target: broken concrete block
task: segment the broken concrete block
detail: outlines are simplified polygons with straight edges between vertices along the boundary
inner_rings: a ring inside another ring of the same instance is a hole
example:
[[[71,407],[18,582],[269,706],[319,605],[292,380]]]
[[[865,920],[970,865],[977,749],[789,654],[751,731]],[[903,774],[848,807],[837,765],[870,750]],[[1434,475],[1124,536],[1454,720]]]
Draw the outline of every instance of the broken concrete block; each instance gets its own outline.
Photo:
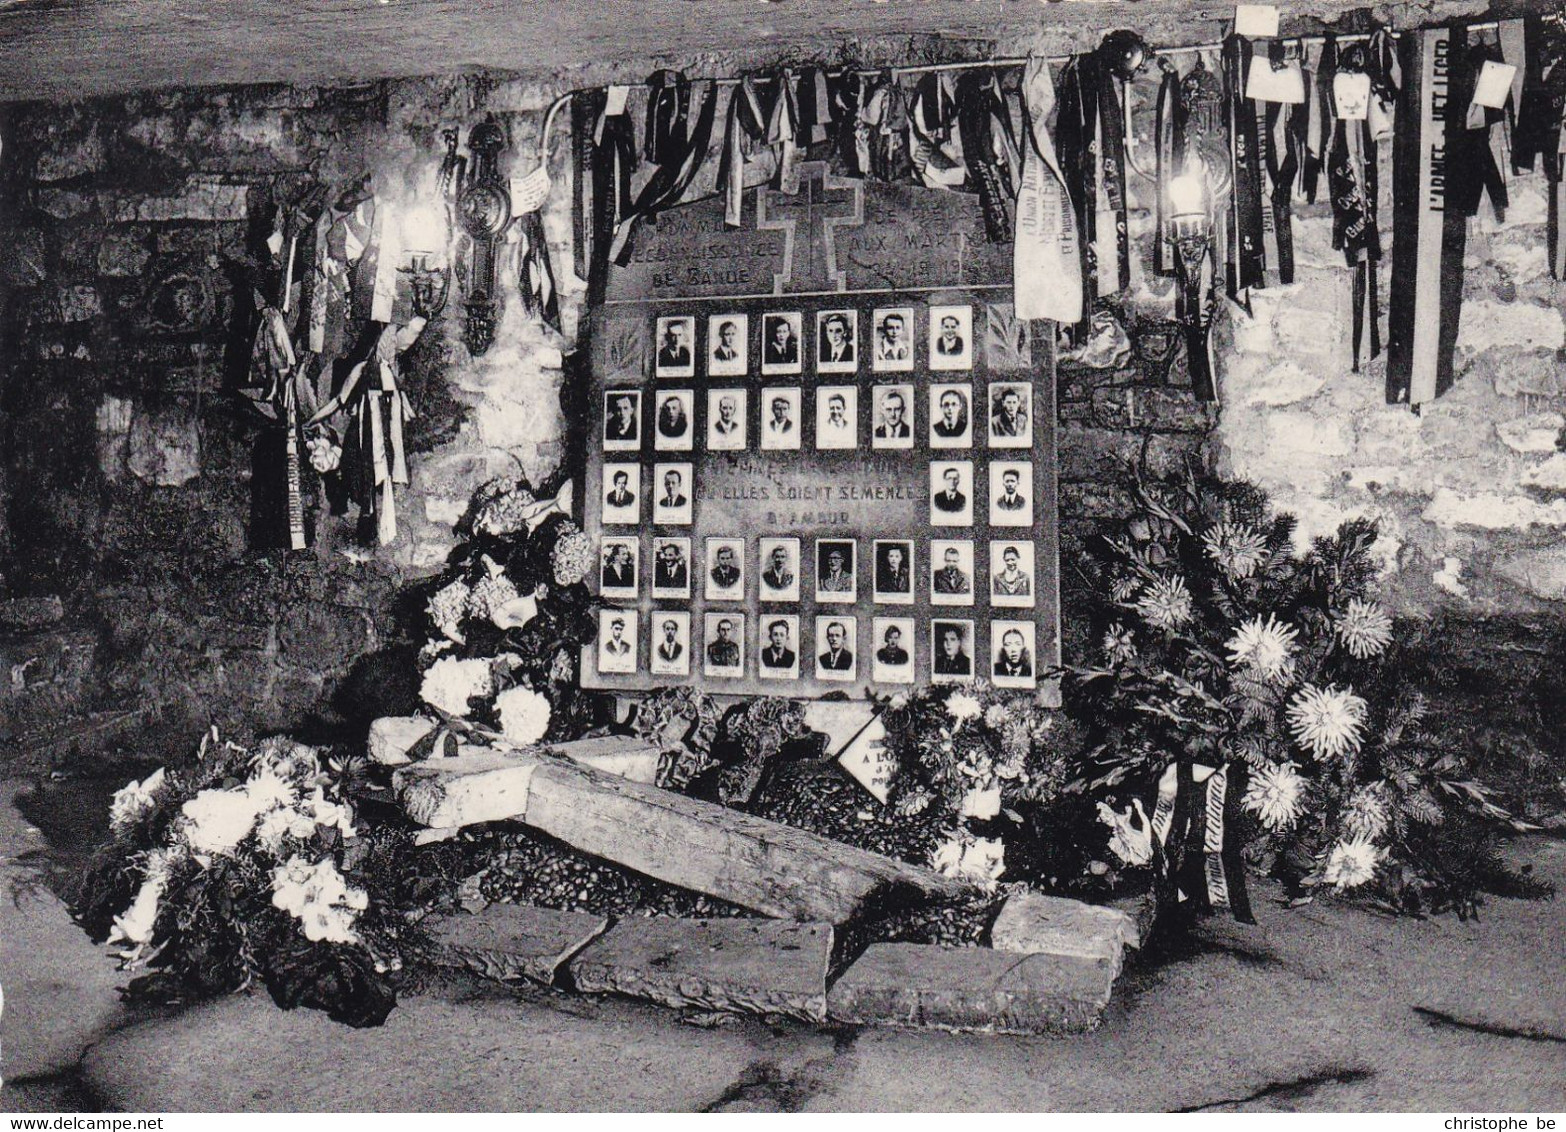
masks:
[[[443,918],[430,929],[440,948],[440,958],[452,965],[459,965],[486,977],[505,982],[526,978],[551,985],[560,966],[602,933],[608,925],[607,918],[580,911],[559,910],[526,905],[498,904],[474,914],[464,914]]]
[[[1097,1028],[1110,996],[1116,970],[1105,960],[1043,953],[1023,955],[984,948],[947,948],[930,945],[897,943],[872,945],[828,992],[828,1018],[843,1023],[1015,1034],[1078,1033]]]
[[[1140,938],[1135,923],[1124,911],[1023,890],[1010,896],[1003,905],[991,931],[992,946],[997,950],[1018,953],[1046,953],[1105,959],[1118,975],[1122,965],[1124,949],[1131,939]]]
[[[750,919],[685,920],[662,917],[624,919],[583,951],[569,965],[578,991],[623,993],[672,1006],[786,1015],[817,1023],[826,1019],[826,976],[833,938],[831,925]]]
[[[911,896],[957,897],[972,891],[968,883],[790,827],[625,779],[564,759],[531,752],[501,752],[463,746],[459,755],[398,768],[393,781],[410,818],[429,827],[461,826],[510,818],[519,820],[570,845],[665,882],[715,896],[774,918],[837,924],[846,921],[873,894],[899,890]]]
[[[382,765],[399,766],[409,762],[408,750],[431,732],[436,726],[434,722],[423,716],[393,716],[378,718],[370,724],[367,745],[370,760]]]
[[[660,756],[658,749],[632,738],[621,736],[606,736],[549,745],[546,749],[552,753],[565,756],[586,766],[640,783],[653,784],[656,779]]]

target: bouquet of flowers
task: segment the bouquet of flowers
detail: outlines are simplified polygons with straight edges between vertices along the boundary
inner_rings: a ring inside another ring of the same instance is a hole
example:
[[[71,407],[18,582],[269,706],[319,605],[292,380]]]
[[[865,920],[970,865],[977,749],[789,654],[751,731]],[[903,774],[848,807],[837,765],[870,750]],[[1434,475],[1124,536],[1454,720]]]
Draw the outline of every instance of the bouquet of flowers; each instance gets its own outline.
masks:
[[[1095,798],[1115,856],[1128,865],[1155,865],[1168,901],[1231,906],[1244,917],[1244,862],[1281,876],[1299,900],[1318,892],[1371,891],[1408,910],[1450,907],[1470,911],[1479,896],[1444,860],[1438,845],[1462,843],[1476,829],[1488,836],[1523,827],[1468,769],[1465,756],[1422,728],[1426,701],[1399,677],[1395,621],[1375,599],[1377,528],[1367,520],[1351,520],[1301,554],[1295,547],[1293,516],[1271,513],[1265,494],[1251,485],[1201,478],[1189,472],[1164,481],[1131,475],[1138,514],[1097,545],[1090,573],[1097,661],[1073,670],[1066,705],[1088,726],[1095,745],[1078,786]]]
[[[276,737],[249,749],[219,739],[215,729],[203,740],[195,765],[183,770],[160,769],[118,791],[111,805],[110,840],[84,874],[75,904],[76,916],[95,940],[108,940],[126,969],[144,971],[130,986],[130,994],[160,1000],[234,992],[261,981],[281,1006],[311,1005],[352,1026],[379,1025],[396,1002],[390,977],[400,970],[408,925],[379,899],[365,862],[370,853],[363,827],[340,789],[338,769],[324,763],[316,749]]]

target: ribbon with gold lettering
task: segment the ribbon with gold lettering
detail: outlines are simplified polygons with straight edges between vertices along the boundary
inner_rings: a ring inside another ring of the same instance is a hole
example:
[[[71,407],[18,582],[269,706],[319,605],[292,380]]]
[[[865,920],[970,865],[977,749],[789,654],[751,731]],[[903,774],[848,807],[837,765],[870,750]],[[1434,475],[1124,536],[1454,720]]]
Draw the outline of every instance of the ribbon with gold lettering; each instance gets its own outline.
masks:
[[[1251,43],[1244,36],[1232,35],[1225,41],[1223,52],[1226,103],[1228,107],[1232,156],[1232,228],[1235,238],[1230,248],[1227,269],[1227,287],[1230,297],[1241,303],[1247,303],[1248,288],[1265,286],[1265,233],[1267,218],[1263,202],[1263,169],[1256,111],[1253,101],[1245,96],[1245,82],[1252,55]]]
[[[1083,310],[1082,277],[1076,218],[1047,124],[1056,96],[1047,60],[1031,55],[1025,66],[1022,87],[1024,161],[1015,210],[1014,255],[1014,307],[1018,319],[1050,319],[1067,325],[1081,321]]]

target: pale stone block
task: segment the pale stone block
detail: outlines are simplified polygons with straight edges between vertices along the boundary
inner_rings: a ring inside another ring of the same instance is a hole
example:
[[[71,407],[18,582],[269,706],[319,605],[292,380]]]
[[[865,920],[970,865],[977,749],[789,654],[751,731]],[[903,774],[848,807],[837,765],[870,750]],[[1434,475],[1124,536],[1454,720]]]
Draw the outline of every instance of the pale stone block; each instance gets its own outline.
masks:
[[[1529,415],[1498,423],[1495,428],[1502,442],[1513,451],[1524,453],[1555,452],[1562,430],[1566,428],[1566,418],[1557,413],[1540,413]]]
[[[626,736],[606,736],[553,744],[546,748],[551,753],[564,756],[591,768],[636,782],[650,785],[655,783],[660,757],[658,749]]]
[[[1557,350],[1566,344],[1566,328],[1559,310],[1528,302],[1510,303],[1486,300],[1469,300],[1463,305],[1457,343],[1459,348],[1481,353],[1496,348],[1512,348]]]
[[[189,178],[182,192],[173,196],[152,197],[108,195],[102,203],[109,219],[116,222],[219,221],[245,221],[249,215],[248,184],[227,182],[213,177],[196,175]]]
[[[1086,904],[1079,901],[1026,891],[1016,893],[1005,901],[991,931],[991,943],[996,950],[1030,954],[1038,952],[1105,960],[1118,972],[1122,964],[1123,952],[1129,941],[1140,937],[1137,926],[1129,915],[1117,909]]]
[[[477,913],[443,917],[429,929],[441,950],[440,958],[452,965],[460,965],[486,977],[502,981],[530,980],[551,985],[560,966],[606,930],[609,920],[593,913],[500,903]]]
[[[378,718],[372,722],[369,729],[367,746],[370,759],[380,765],[399,766],[409,762],[408,750],[431,732],[437,724],[424,716],[396,716]]]
[[[1566,524],[1566,500],[1557,499],[1547,504],[1537,502],[1527,496],[1490,493],[1466,496],[1443,487],[1437,490],[1422,514],[1422,518],[1443,527],[1470,527],[1488,530],[1519,530],[1534,526],[1560,527]]]
[[[533,775],[543,761],[541,756],[516,752],[503,752],[463,745],[457,757],[415,763],[399,768],[393,775],[394,786],[410,819],[429,827],[460,827],[492,821],[526,818]]]
[[[1320,373],[1309,370],[1290,360],[1285,360],[1269,368],[1252,381],[1241,385],[1235,392],[1238,399],[1246,403],[1279,406],[1293,404],[1307,399],[1318,393],[1326,383],[1326,377]]]
[[[1566,453],[1556,453],[1542,463],[1535,466],[1523,473],[1520,481],[1523,486],[1545,490],[1566,491]]]

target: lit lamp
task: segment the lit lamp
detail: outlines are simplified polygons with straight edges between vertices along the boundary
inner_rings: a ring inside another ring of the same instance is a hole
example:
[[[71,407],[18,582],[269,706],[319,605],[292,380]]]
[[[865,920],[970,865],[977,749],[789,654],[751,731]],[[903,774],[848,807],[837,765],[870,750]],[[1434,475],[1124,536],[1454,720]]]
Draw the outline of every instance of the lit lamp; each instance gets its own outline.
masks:
[[[1208,208],[1208,192],[1202,164],[1198,158],[1193,166],[1169,182],[1169,236],[1176,250],[1175,269],[1177,281],[1176,317],[1183,329],[1187,348],[1188,366],[1194,392],[1199,401],[1217,400],[1210,353],[1208,312],[1206,299],[1209,279],[1206,269],[1212,238],[1212,222]]]

